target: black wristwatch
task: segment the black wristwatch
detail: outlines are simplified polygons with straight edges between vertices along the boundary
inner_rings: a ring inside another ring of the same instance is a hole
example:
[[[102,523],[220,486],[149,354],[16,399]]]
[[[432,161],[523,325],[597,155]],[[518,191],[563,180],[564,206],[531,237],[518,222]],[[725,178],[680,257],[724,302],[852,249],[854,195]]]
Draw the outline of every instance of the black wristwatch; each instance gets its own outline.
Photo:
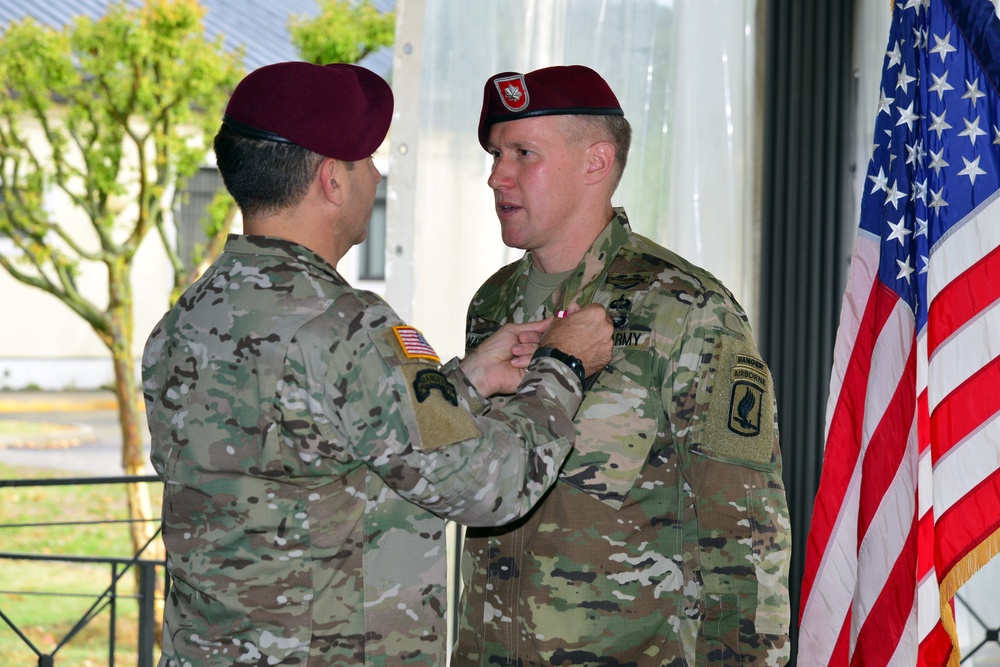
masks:
[[[586,381],[585,370],[582,361],[574,356],[552,347],[544,346],[546,347],[539,347],[535,352],[532,358],[550,357],[563,363],[569,367],[576,375],[580,380],[582,385]]]

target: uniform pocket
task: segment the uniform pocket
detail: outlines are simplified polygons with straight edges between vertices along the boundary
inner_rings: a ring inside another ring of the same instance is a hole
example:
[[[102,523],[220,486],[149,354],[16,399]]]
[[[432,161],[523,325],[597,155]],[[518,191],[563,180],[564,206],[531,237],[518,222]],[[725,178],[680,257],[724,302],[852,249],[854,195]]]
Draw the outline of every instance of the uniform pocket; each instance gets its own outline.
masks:
[[[703,630],[705,645],[704,650],[698,651],[697,666],[702,667],[734,667],[742,664],[739,650],[740,644],[740,621],[744,614],[740,602],[740,596],[736,594],[706,594],[705,599],[705,617]]]
[[[790,617],[790,602],[787,580],[789,564],[788,545],[790,541],[788,534],[790,524],[784,492],[780,489],[761,489],[748,491],[748,505],[752,530],[752,556],[757,584],[755,611],[753,619],[756,632],[762,634],[781,635],[789,633]]]
[[[561,475],[562,480],[616,509],[620,509],[642,470],[657,435],[658,420],[661,408],[657,391],[631,377],[632,373],[623,372],[623,368],[634,366],[636,351],[628,352],[616,350],[611,364],[599,375],[595,384],[588,392],[576,415],[577,435],[575,447],[568,458]]]

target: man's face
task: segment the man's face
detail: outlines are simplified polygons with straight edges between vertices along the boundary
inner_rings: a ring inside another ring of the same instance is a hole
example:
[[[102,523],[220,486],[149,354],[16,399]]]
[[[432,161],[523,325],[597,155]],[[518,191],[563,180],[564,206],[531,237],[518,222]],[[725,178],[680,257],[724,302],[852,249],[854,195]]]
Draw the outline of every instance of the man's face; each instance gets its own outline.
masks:
[[[581,205],[588,158],[587,142],[571,140],[567,130],[576,120],[569,116],[554,115],[520,119],[496,124],[491,127],[487,147],[493,158],[493,167],[487,184],[494,191],[496,210],[500,222],[503,241],[508,246],[532,251],[544,255],[545,250],[560,247],[574,232],[573,223],[577,207]]]
[[[371,219],[377,186],[381,180],[381,174],[375,166],[372,157],[361,160],[355,161],[352,169],[346,169],[346,185],[349,189],[350,204],[352,213],[350,217],[352,223],[351,232],[352,236],[351,241],[353,246],[362,243],[367,235],[367,227]],[[346,166],[352,163],[345,163]]]

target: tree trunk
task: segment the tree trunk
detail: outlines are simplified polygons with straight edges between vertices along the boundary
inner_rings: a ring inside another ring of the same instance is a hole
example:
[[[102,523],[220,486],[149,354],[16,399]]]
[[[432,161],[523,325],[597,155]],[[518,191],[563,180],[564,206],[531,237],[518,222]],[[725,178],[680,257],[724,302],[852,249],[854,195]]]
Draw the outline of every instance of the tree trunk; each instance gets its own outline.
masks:
[[[145,450],[141,433],[142,423],[140,401],[132,357],[130,353],[124,359],[114,354],[115,384],[122,438],[122,466],[126,476],[142,476],[147,474]],[[133,553],[138,553],[155,533],[160,517],[154,515],[151,504],[149,485],[143,481],[125,484],[128,505]],[[162,624],[164,604],[163,578],[157,576],[154,606],[154,620],[157,644],[162,641]],[[164,553],[161,539],[155,539],[139,557],[148,560],[163,559]]]
[[[108,311],[112,331],[108,343],[112,356],[122,442],[122,467],[126,476],[143,476],[147,474],[143,432],[145,428],[143,419],[144,409],[138,384],[133,351],[132,296],[127,267],[119,273],[113,265],[109,273],[110,303]],[[133,553],[138,553],[154,535],[159,524],[160,517],[153,514],[148,483],[143,482],[126,483],[126,491]],[[154,604],[154,622],[157,645],[161,645],[164,602],[163,577],[157,577]],[[161,560],[164,556],[162,540],[158,538],[149,543],[139,558],[147,560]]]

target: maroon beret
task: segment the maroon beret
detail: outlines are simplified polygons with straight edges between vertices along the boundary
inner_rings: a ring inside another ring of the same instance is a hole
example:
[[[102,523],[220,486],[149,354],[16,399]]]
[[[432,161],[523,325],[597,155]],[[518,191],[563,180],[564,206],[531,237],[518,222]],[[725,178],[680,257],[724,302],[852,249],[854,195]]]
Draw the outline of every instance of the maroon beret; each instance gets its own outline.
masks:
[[[547,67],[524,74],[513,72],[502,72],[491,77],[485,84],[483,104],[479,126],[479,139],[482,146],[486,149],[490,128],[494,124],[524,118],[548,115],[625,115],[615,95],[605,80],[596,71],[584,66],[572,65]]]
[[[323,156],[349,161],[364,159],[372,155],[381,144],[387,134],[393,110],[393,95],[390,87],[380,76],[365,68],[349,64],[318,65],[305,62],[281,62],[256,69],[245,77],[237,86],[227,106],[222,123],[238,132],[255,138],[299,145]]]

